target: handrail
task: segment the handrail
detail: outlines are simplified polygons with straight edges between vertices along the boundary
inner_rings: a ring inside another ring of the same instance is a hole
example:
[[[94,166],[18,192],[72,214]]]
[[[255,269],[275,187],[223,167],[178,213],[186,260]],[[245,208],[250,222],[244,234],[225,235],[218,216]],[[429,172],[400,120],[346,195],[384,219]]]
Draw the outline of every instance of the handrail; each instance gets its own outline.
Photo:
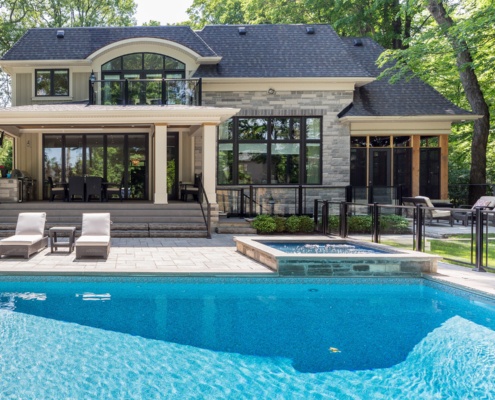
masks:
[[[207,238],[210,239],[212,238],[211,233],[211,204],[208,199],[206,192],[203,185],[202,179],[201,178],[198,182],[198,198],[204,221],[206,226],[207,234]],[[206,216],[203,206],[203,195],[207,206]]]
[[[156,105],[179,104],[200,106],[202,103],[202,79],[181,79],[159,78],[157,79],[121,79],[109,80],[109,79],[89,81],[89,105],[97,105],[102,103],[105,96],[98,95],[98,91],[102,93],[106,91],[108,96],[105,100],[110,105],[129,105],[134,104],[131,100],[132,93],[131,92],[132,86],[136,84],[146,84],[150,83],[161,84],[159,88],[155,87],[156,92],[154,97],[148,99],[147,86],[142,86],[137,89],[138,93],[139,101],[137,105],[151,104]],[[111,91],[115,89],[103,84],[111,84],[119,86],[113,94]],[[170,95],[172,95],[177,102],[170,102]]]

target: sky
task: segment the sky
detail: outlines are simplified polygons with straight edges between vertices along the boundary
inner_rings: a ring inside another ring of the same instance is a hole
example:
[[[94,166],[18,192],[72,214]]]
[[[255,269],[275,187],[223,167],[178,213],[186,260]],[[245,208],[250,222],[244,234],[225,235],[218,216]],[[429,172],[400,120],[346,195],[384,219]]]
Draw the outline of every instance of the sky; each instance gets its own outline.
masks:
[[[150,20],[154,20],[159,21],[163,25],[180,22],[188,20],[188,17],[186,11],[192,4],[193,0],[135,0],[137,7],[137,12],[135,16],[139,26]]]

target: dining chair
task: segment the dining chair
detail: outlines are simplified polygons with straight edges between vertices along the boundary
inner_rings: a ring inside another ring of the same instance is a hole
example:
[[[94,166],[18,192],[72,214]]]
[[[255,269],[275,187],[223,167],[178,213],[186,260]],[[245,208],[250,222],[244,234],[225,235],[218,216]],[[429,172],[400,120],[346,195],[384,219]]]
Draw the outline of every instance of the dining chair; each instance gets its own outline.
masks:
[[[90,177],[86,177],[85,182],[86,189],[85,194],[85,201],[88,202],[93,199],[96,199],[100,201],[100,202],[103,201],[102,190],[102,178],[100,177],[96,177],[92,176]]]
[[[84,186],[85,187],[84,177],[80,176],[71,176],[69,179],[69,201],[74,201],[76,198],[80,198],[81,202],[85,200]]]

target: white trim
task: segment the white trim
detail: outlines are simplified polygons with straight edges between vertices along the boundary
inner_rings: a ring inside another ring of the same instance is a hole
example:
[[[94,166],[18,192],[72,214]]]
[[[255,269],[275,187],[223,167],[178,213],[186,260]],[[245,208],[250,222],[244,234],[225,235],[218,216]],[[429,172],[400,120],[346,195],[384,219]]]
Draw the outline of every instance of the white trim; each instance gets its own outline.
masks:
[[[217,64],[221,61],[222,57],[209,56],[207,57],[202,56],[188,47],[178,43],[165,39],[145,37],[141,37],[137,38],[125,39],[107,45],[88,55],[87,60],[93,60],[104,55],[104,54],[117,48],[134,44],[144,43],[148,44],[152,43],[161,45],[162,46],[178,50],[178,51],[186,54],[195,60],[199,64]]]
[[[369,77],[353,77],[349,78],[337,77],[295,77],[273,78],[255,77],[257,78],[210,78],[206,77],[202,78],[203,86],[203,92],[213,92],[266,91],[273,88],[276,92],[289,90],[306,91],[315,90],[334,91],[338,90],[343,91],[354,91],[356,87],[362,86],[373,81],[377,78]]]
[[[424,121],[447,121],[456,122],[473,121],[477,119],[482,118],[482,115],[467,114],[461,115],[453,115],[428,115],[406,116],[357,116],[343,117],[339,119],[341,123],[366,122],[391,122]]]
[[[39,105],[37,110],[32,110],[30,106],[22,107],[13,107],[0,110],[0,120],[3,125],[45,125],[49,126],[58,125],[105,125],[147,125],[159,123],[173,125],[200,125],[204,123],[219,124],[238,113],[241,109],[231,108],[197,107],[179,106],[158,106],[153,108],[144,106],[95,106],[69,107],[62,105]]]

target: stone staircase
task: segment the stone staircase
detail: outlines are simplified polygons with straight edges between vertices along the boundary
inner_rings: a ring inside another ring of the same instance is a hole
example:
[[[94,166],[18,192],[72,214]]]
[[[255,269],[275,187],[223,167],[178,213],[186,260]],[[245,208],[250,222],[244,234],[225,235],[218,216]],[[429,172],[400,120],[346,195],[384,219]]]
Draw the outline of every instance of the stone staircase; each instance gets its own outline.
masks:
[[[252,228],[250,224],[246,219],[242,218],[229,218],[221,215],[217,225],[216,232],[220,234],[255,234],[257,233],[256,229]]]
[[[69,202],[71,203],[41,201],[37,202],[11,203],[0,203],[0,238],[14,234],[17,218],[19,212],[47,212],[46,230],[53,226],[76,226],[76,236],[81,230],[82,213],[101,212],[110,212],[112,221],[111,232],[111,237],[132,237],[137,238],[160,237],[202,238],[207,237],[207,231],[200,205],[193,202],[176,202],[165,205],[156,205],[149,202],[113,202],[103,203],[97,202],[83,203]]]

